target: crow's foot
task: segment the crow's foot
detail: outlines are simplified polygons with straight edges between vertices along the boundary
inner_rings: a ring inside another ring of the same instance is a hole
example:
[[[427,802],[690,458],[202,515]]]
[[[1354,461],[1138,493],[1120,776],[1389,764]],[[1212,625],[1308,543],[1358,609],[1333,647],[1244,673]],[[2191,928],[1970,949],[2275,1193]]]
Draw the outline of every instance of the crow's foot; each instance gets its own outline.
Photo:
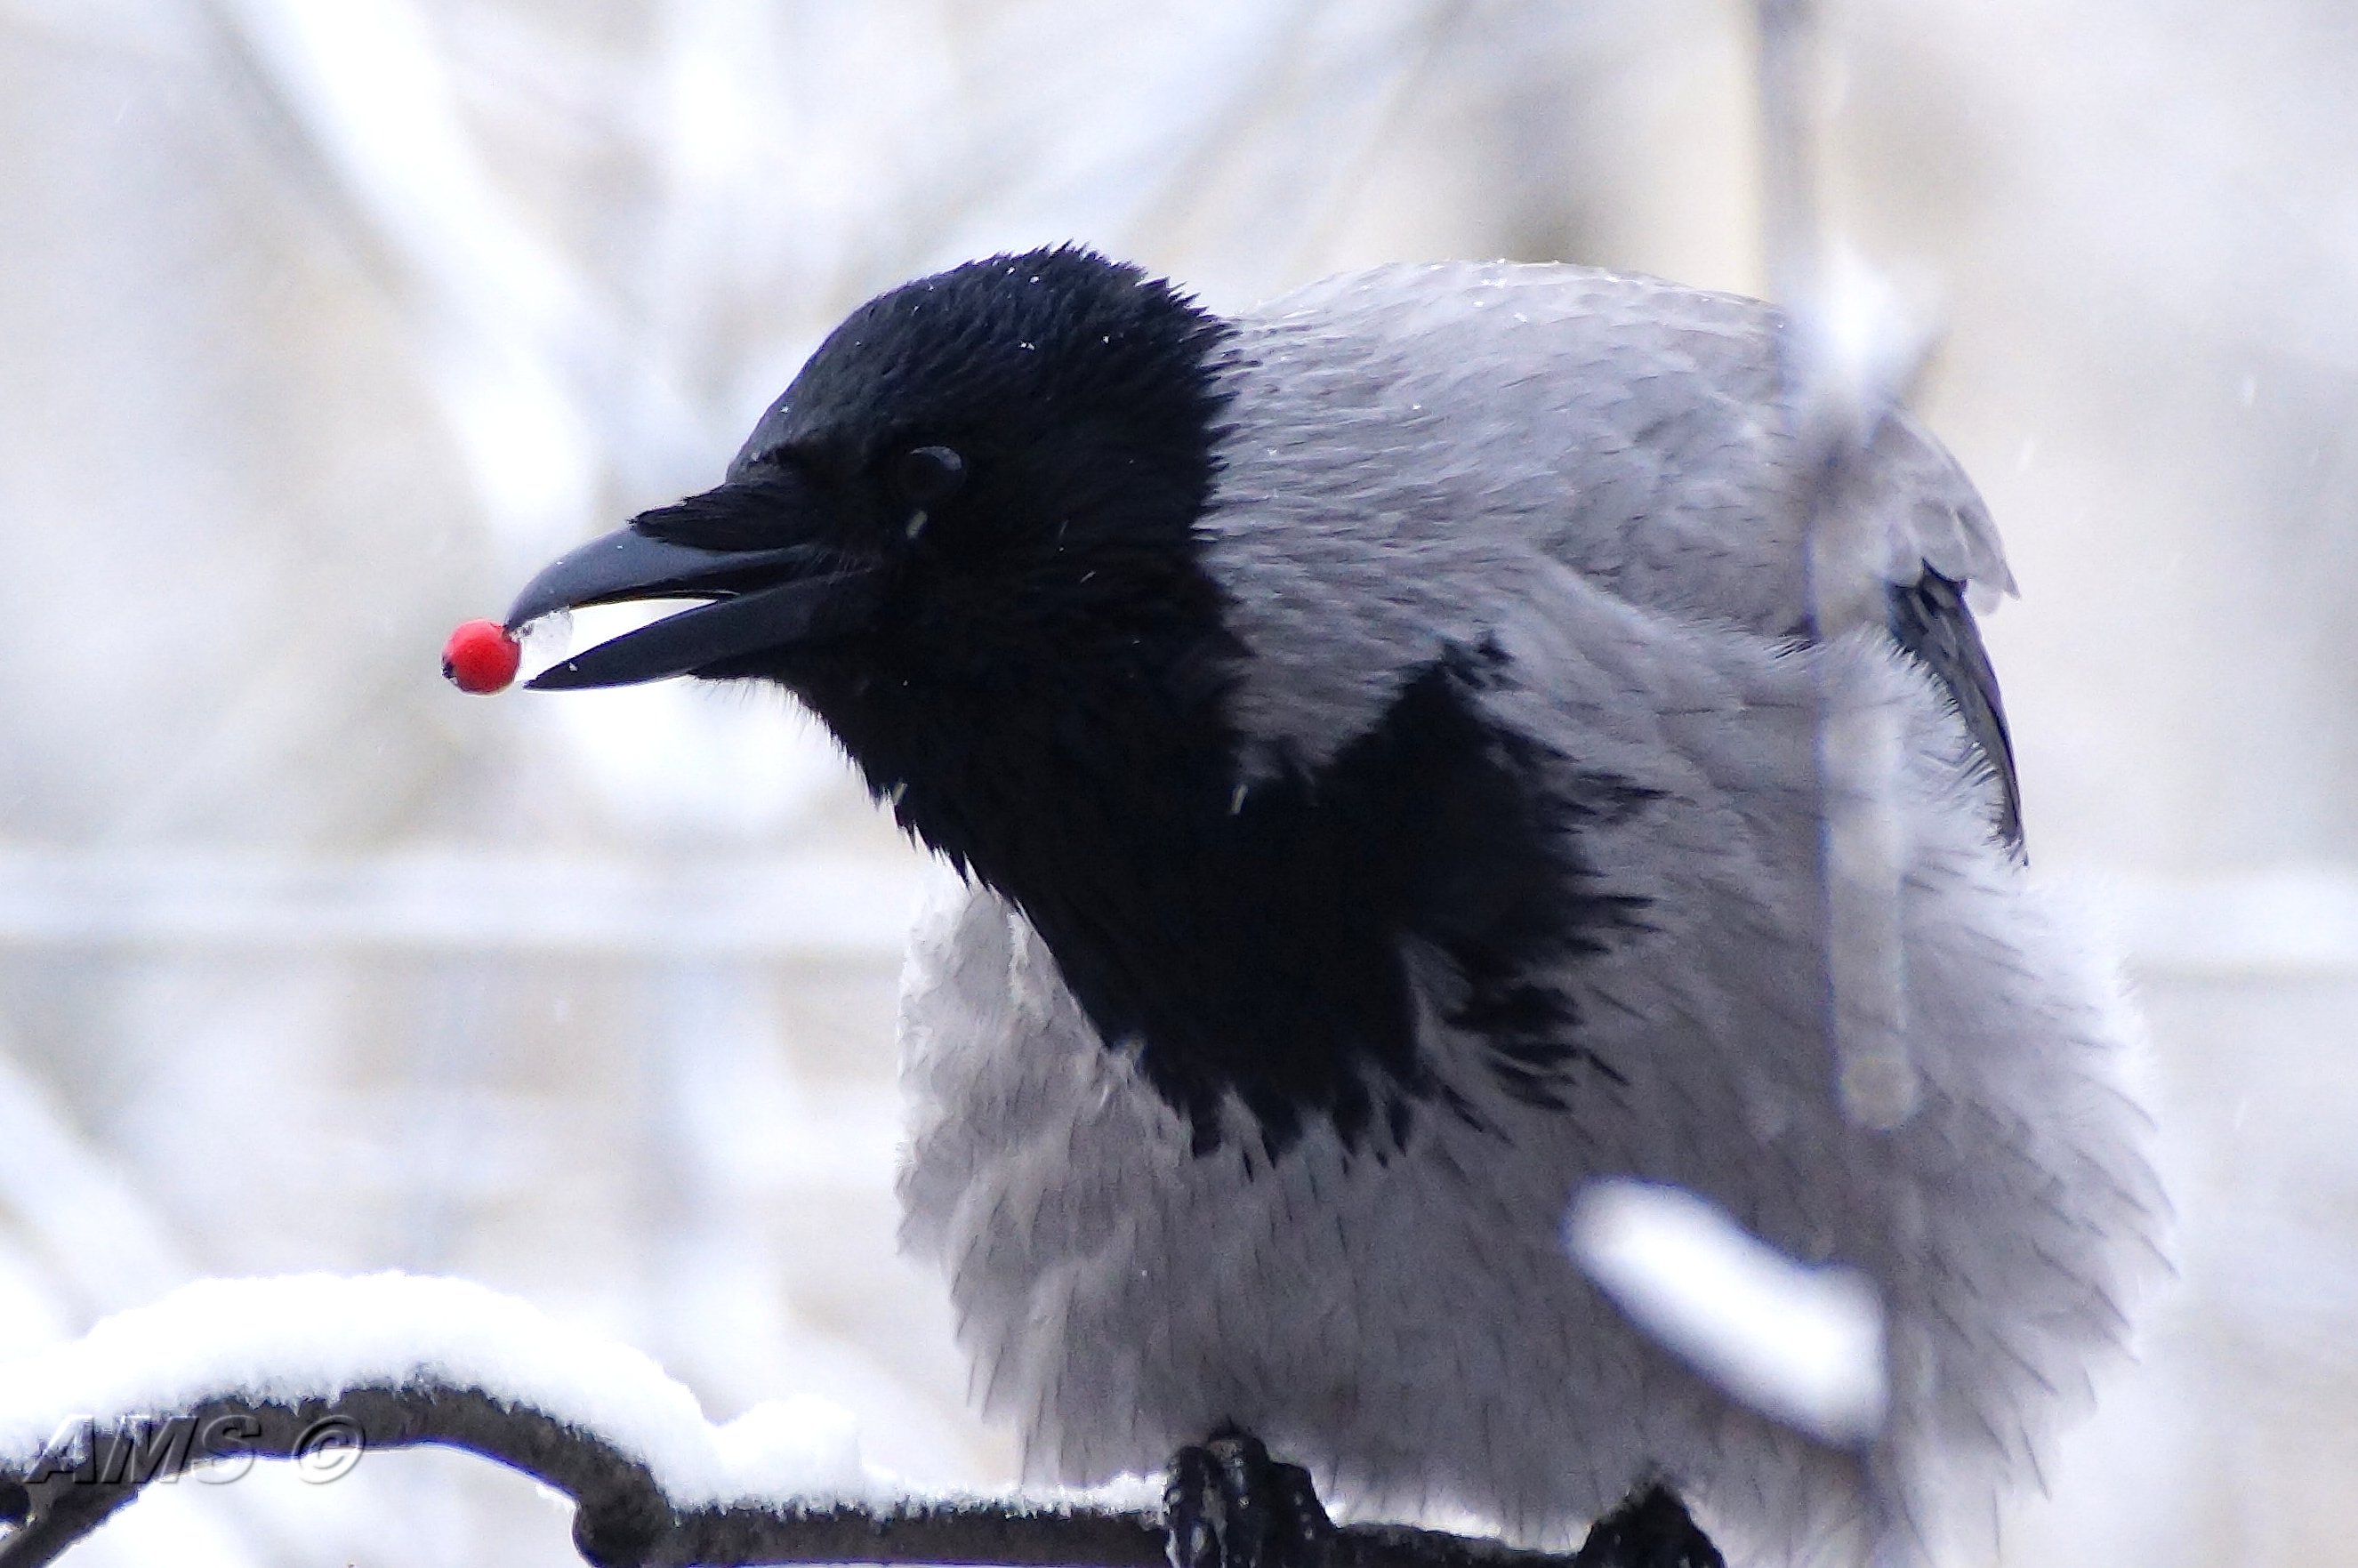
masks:
[[[1655,1483],[1635,1492],[1619,1506],[1597,1520],[1574,1559],[1574,1568],[1725,1568],[1723,1557],[1672,1491]]]
[[[1167,1556],[1172,1568],[1322,1568],[1334,1530],[1305,1468],[1272,1460],[1260,1439],[1229,1426],[1215,1433],[1204,1445],[1183,1448],[1173,1461],[1164,1495]]]

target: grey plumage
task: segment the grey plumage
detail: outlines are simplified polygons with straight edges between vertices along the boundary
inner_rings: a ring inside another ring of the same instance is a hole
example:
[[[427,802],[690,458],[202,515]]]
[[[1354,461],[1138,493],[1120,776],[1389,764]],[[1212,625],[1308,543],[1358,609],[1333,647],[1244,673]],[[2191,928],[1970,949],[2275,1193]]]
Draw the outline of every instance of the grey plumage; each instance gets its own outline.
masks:
[[[901,1024],[914,1126],[903,1187],[907,1246],[947,1270],[984,1406],[1019,1423],[1036,1473],[1076,1482],[1155,1467],[1223,1420],[1242,1422],[1364,1506],[1465,1508],[1529,1539],[1561,1542],[1639,1481],[1666,1477],[1695,1498],[1731,1554],[1839,1552],[1860,1540],[1865,1473],[1916,1541],[1983,1515],[1996,1487],[2035,1472],[2040,1444],[2127,1327],[2122,1310],[2153,1261],[2159,1205],[2121,1074],[2136,1032],[2115,983],[1990,830],[2009,769],[1958,683],[1987,683],[1969,617],[1942,623],[1951,668],[1911,656],[1874,628],[1810,643],[1796,449],[1777,411],[1776,318],[1756,303],[1578,269],[1497,265],[1385,269],[1316,285],[1235,321],[1215,361],[1227,402],[1202,554],[1244,658],[1228,697],[1244,792],[1316,770],[1375,725],[1415,674],[1458,647],[1497,655],[1478,698],[1485,721],[1626,787],[1643,807],[1585,821],[1580,849],[1596,886],[1644,911],[1631,929],[1552,979],[1575,1000],[1584,1046],[1614,1067],[1553,1106],[1508,1094],[1450,1013],[1450,966],[1409,944],[1426,1066],[1469,1109],[1358,1147],[1316,1119],[1273,1164],[1242,1135],[1209,1150],[1144,1076],[1135,1042],[1102,1040],[1025,914],[986,884],[952,886],[915,937]],[[1561,1238],[1567,1203],[1587,1179],[1622,1173],[1687,1186],[1793,1256],[1858,1265],[1884,1294],[1894,1395],[1887,1429],[1865,1454],[1840,1454],[1741,1408],[1635,1330],[1573,1267]],[[1898,894],[1909,1007],[1898,1050],[1920,1085],[1915,1113],[1887,1133],[1842,1115],[1822,995],[1818,720],[1870,708],[1899,725]],[[1947,453],[1904,418],[1877,438],[1859,495],[1882,524],[1884,581],[2012,589],[1989,516]]]

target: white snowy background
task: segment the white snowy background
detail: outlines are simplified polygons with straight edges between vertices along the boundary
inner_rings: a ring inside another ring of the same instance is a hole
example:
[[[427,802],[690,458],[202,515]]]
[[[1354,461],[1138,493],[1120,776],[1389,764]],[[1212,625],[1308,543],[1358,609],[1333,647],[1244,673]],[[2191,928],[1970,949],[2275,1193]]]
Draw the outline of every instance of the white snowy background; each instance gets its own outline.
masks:
[[[676,689],[479,702],[439,681],[439,639],[559,546],[708,480],[826,327],[877,287],[988,250],[1078,237],[1189,281],[1219,308],[1344,266],[1409,256],[1564,257],[1761,290],[1748,5],[1707,0],[0,0],[0,1351],[37,1346],[201,1275],[397,1269],[465,1275],[654,1357],[719,1418],[804,1393],[854,1410],[870,1460],[947,1484],[1004,1479],[1012,1445],[969,1419],[940,1290],[893,1255],[891,994],[916,862],[782,701]],[[2109,912],[2150,1013],[2183,1276],[2004,1549],[2008,1565],[2358,1563],[2358,31],[2343,1],[1893,0],[1830,11],[1829,231],[1948,323],[1924,406],[1989,495],[2026,592],[1990,626],[2017,730],[2037,866]],[[267,1467],[228,1487],[161,1487],[79,1552],[85,1564],[569,1563],[564,1509],[518,1478],[451,1454],[391,1454],[324,1487]]]

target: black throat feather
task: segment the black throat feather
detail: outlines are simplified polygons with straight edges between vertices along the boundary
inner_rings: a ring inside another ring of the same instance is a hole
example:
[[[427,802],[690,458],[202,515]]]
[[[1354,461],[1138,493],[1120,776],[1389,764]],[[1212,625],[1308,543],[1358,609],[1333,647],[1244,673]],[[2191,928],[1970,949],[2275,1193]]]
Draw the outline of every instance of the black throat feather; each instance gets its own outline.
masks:
[[[1567,971],[1640,920],[1637,901],[1602,890],[1579,854],[1583,828],[1643,806],[1644,791],[1582,771],[1484,718],[1478,693],[1500,671],[1495,651],[1456,651],[1412,677],[1383,719],[1322,768],[1238,786],[1236,743],[1197,675],[1173,684],[1147,666],[1070,671],[1065,683],[933,706],[897,684],[875,728],[838,708],[829,717],[907,829],[1015,904],[1044,938],[1066,984],[1109,1048],[1136,1048],[1144,1076],[1188,1121],[1198,1153],[1222,1146],[1230,1098],[1249,1113],[1265,1159],[1282,1156],[1314,1117],[1329,1119],[1347,1146],[1382,1152],[1405,1141],[1420,1105],[1480,1123],[1476,1107],[1434,1070],[1419,1017],[1435,1015],[1471,1040],[1505,1092],[1530,1104],[1561,1105],[1583,1070],[1618,1076],[1584,1045]],[[1419,946],[1440,961],[1444,981],[1416,994],[1409,956]],[[1201,648],[1175,649],[1163,670],[1216,667]]]

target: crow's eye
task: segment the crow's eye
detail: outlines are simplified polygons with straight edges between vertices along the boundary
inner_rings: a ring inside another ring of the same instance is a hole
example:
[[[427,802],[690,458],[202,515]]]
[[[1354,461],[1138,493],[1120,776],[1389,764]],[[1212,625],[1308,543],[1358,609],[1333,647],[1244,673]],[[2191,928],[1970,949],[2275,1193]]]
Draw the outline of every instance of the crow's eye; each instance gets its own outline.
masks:
[[[963,459],[954,450],[942,445],[919,446],[903,453],[894,462],[892,472],[893,485],[903,500],[919,506],[932,505],[946,498],[959,487],[967,469]]]

